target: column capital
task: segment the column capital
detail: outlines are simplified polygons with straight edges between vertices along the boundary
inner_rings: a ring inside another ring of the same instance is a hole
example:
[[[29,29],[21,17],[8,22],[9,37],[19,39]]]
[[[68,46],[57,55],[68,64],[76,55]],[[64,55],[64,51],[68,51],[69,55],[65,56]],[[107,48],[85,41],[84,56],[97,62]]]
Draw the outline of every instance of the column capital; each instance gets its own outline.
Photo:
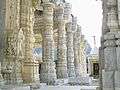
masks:
[[[42,4],[44,13],[45,11],[48,12],[53,12],[53,10],[55,7],[55,5],[53,3],[47,2]]]
[[[64,8],[64,18],[67,22],[68,21],[71,13],[71,4],[69,3],[65,3]]]
[[[105,39],[104,46],[107,47],[112,47],[116,46],[115,41],[115,34],[113,32],[109,32],[105,35],[104,36],[104,41]]]

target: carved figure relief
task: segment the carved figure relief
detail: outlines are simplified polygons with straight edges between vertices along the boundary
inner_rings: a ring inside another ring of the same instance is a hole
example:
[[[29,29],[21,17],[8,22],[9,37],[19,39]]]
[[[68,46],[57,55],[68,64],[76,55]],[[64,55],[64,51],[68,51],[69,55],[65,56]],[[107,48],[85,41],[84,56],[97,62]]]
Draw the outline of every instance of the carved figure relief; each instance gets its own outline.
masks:
[[[17,50],[17,52],[18,56],[23,57],[24,55],[24,45],[25,37],[24,37],[22,29],[20,29],[18,35]]]

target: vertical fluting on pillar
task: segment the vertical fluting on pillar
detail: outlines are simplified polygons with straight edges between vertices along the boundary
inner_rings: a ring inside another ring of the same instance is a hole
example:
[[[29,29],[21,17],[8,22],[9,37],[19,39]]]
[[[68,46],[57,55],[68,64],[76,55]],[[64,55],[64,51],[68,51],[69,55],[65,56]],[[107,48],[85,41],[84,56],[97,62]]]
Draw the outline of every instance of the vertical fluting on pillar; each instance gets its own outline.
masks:
[[[68,77],[67,70],[67,56],[66,58],[67,53],[66,40],[66,34],[65,25],[65,21],[63,17],[64,13],[64,9],[63,6],[58,6],[55,11],[55,13],[57,21],[56,20],[57,24],[58,32],[58,37],[57,52],[57,56],[58,58],[56,66],[57,78],[67,78]]]
[[[75,67],[75,71],[76,77],[79,77],[80,75],[80,52],[79,54],[80,49],[81,37],[81,28],[78,24],[77,26],[77,30],[74,34],[74,59]]]
[[[41,73],[40,78],[42,83],[43,82],[49,84],[54,84],[54,83],[56,79],[56,72],[55,68],[54,55],[54,46],[53,31],[53,12],[54,4],[48,2],[44,2],[43,5],[43,19],[44,23],[43,21],[44,25],[43,23],[44,27],[44,30],[42,31],[43,43],[43,63],[41,65]]]
[[[72,22],[68,22],[70,23],[67,23],[67,61],[68,75],[70,77],[75,77],[75,72],[74,59],[74,55],[73,42],[73,36],[74,32],[72,30]]]

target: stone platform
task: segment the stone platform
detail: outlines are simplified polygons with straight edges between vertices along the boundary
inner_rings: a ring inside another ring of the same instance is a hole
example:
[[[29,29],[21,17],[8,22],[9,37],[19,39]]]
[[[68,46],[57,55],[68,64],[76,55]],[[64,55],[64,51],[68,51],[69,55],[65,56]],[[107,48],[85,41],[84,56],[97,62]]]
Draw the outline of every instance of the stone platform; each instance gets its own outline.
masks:
[[[0,90],[30,90],[30,86],[19,86],[7,85],[3,85],[5,86],[0,86]]]
[[[99,90],[97,86],[45,86],[47,87],[42,87],[39,89],[36,90]]]
[[[42,85],[38,88],[34,88],[30,86],[9,86],[11,85],[7,86],[7,85],[3,87],[0,87],[0,90],[99,90],[98,86],[52,86]]]

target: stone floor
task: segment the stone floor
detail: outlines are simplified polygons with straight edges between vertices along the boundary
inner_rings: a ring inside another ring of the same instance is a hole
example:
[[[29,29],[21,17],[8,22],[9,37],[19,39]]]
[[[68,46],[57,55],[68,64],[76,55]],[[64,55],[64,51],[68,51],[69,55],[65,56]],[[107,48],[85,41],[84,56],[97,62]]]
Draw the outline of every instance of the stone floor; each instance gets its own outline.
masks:
[[[99,86],[98,80],[97,79],[93,79],[90,85],[89,86],[83,85],[76,85],[72,86],[69,84],[64,84],[66,85],[62,84],[59,84],[55,86],[51,86],[47,85],[44,83],[32,83],[28,85],[23,85],[19,86],[13,85],[15,86],[11,85],[4,85],[0,86],[0,90],[99,90],[98,86]],[[67,81],[66,79],[65,81]]]
[[[47,86],[46,87],[42,87],[39,89],[36,90],[100,90],[96,88],[98,87],[96,86]]]
[[[29,87],[31,86],[18,86],[20,87],[16,86],[5,86],[5,87],[0,89],[1,90],[99,90],[97,86],[42,86],[38,89],[33,89]]]

